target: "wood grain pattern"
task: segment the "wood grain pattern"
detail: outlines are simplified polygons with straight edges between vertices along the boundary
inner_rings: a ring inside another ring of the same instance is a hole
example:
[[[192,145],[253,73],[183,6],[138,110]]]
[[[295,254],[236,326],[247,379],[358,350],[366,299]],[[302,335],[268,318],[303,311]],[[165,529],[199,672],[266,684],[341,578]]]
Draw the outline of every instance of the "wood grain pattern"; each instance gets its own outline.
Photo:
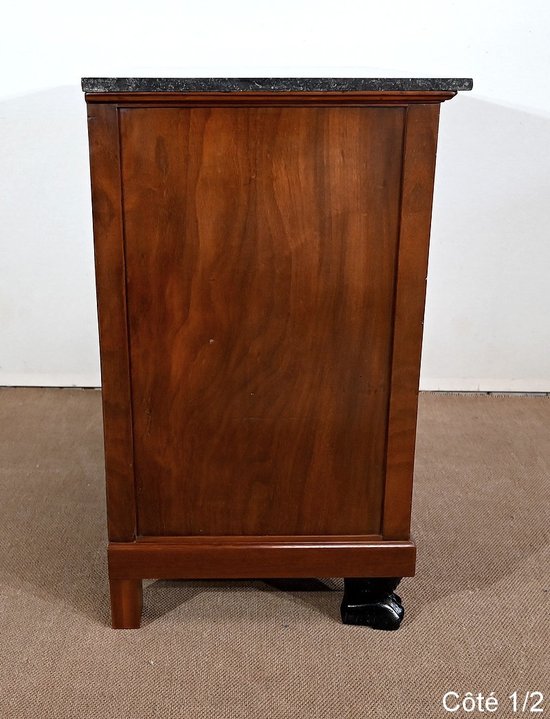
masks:
[[[125,225],[139,531],[140,535],[371,534],[380,530],[383,489],[404,112],[401,108],[275,108],[161,109],[121,109]]]
[[[422,338],[431,215],[439,114],[439,105],[420,105],[407,109],[403,167],[401,213],[391,378],[391,394],[388,430],[387,461],[385,484],[383,535],[385,539],[405,539],[409,537],[411,510]]]
[[[388,576],[388,570],[399,576],[414,576],[416,551],[413,542],[379,542],[353,537],[324,537],[310,538],[260,537],[203,537],[182,538],[178,543],[164,542],[161,537],[155,542],[113,543],[108,546],[110,580],[120,578],[205,578],[318,577],[344,576],[349,577],[369,577]]]
[[[88,108],[88,119],[92,189],[95,261],[100,341],[107,501],[109,539],[128,542],[136,536],[136,511],[133,466],[133,448],[126,302],[126,286],[123,235],[118,116],[116,106],[96,105]]]

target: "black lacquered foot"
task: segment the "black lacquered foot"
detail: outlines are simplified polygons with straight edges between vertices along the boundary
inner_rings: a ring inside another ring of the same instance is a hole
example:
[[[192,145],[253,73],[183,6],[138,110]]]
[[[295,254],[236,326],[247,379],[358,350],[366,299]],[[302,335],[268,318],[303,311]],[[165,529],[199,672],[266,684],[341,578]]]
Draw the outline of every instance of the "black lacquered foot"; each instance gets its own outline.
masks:
[[[344,594],[341,609],[342,622],[346,624],[368,626],[375,629],[388,630],[395,630],[399,628],[404,615],[404,610],[399,596],[393,592],[399,583],[401,578],[374,578],[370,579],[356,578],[344,579]]]

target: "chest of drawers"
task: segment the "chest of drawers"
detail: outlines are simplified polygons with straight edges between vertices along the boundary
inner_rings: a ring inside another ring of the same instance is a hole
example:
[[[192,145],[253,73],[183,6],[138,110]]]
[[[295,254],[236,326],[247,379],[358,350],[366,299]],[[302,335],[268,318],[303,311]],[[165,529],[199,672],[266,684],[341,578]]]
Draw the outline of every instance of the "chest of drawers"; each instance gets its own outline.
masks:
[[[400,577],[414,574],[415,552],[410,523],[419,370],[439,104],[471,84],[466,80],[206,80],[84,79],[87,94],[103,394],[111,598],[113,627],[139,627],[143,578],[345,577],[343,621],[383,628],[398,628],[404,610],[394,590]]]

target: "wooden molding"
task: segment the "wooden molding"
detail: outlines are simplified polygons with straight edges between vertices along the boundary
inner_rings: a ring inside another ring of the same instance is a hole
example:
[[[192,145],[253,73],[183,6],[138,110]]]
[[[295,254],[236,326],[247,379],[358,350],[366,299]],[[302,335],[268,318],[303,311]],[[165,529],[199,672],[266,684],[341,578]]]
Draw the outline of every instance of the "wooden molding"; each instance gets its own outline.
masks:
[[[386,542],[374,540],[369,537],[339,536],[303,537],[238,537],[223,536],[176,538],[149,537],[130,543],[110,543],[108,549],[110,579],[181,578],[226,578],[327,577],[336,576],[357,577],[414,576],[416,548],[413,541]]]
[[[406,106],[412,104],[427,104],[440,103],[455,96],[457,92],[426,91],[422,92],[399,92],[235,92],[165,93],[153,92],[147,93],[139,92],[117,93],[85,93],[86,103],[114,103],[120,106],[176,106],[180,107],[191,106],[241,106],[245,107],[268,106],[388,106]]]

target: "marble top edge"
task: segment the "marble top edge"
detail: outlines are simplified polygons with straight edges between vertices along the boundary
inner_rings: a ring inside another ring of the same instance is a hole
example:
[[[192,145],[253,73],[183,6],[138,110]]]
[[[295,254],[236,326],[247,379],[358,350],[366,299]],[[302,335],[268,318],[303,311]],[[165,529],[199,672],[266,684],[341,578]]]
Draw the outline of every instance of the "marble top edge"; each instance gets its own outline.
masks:
[[[352,92],[362,91],[385,92],[448,92],[467,91],[473,88],[472,78],[82,78],[82,90],[87,93],[184,92]]]

